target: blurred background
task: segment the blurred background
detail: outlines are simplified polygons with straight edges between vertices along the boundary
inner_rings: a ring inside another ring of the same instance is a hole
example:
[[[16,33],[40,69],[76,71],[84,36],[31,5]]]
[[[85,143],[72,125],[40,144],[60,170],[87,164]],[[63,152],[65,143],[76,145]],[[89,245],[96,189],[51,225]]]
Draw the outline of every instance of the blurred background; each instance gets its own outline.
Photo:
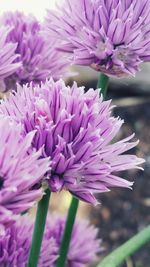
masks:
[[[134,152],[140,157],[144,157],[146,161],[144,168],[146,168],[144,172],[135,170],[128,172],[122,174],[128,179],[135,180],[133,191],[124,189],[116,189],[109,193],[99,195],[98,198],[101,203],[102,204],[94,208],[89,205],[81,203],[78,217],[90,218],[91,222],[95,224],[100,230],[100,235],[103,240],[104,253],[103,253],[102,257],[124,242],[147,225],[150,224],[150,180],[149,176],[150,170],[150,64],[145,64],[135,78],[121,79],[111,79],[110,82],[107,98],[113,98],[113,103],[117,106],[114,110],[114,115],[119,116],[126,121],[118,138],[129,136],[132,132],[136,132],[136,138],[141,140]],[[5,11],[12,11],[19,10],[28,13],[33,13],[38,19],[42,21],[47,8],[55,8],[55,0],[43,0],[38,2],[34,0],[29,1],[23,0],[1,0],[0,15]],[[96,88],[98,73],[88,68],[78,67],[74,67],[80,74],[74,78],[78,83],[78,85],[85,85],[86,89],[92,87]],[[121,267],[149,267],[150,259],[150,243],[133,257],[127,260],[125,264]],[[70,197],[69,193],[63,193],[59,194],[55,194],[52,198],[51,209],[65,214],[70,202]],[[67,83],[72,83],[72,80],[68,80]],[[57,0],[57,2],[61,2],[61,0]]]
[[[38,4],[36,0],[27,1],[25,0],[1,0],[0,7],[0,14],[6,11],[13,11],[17,10],[22,11],[26,13],[31,13],[35,15],[38,19],[42,20],[45,14],[47,8],[54,8],[55,6],[56,0],[46,0],[38,1]],[[60,3],[63,0],[58,0],[56,1]]]

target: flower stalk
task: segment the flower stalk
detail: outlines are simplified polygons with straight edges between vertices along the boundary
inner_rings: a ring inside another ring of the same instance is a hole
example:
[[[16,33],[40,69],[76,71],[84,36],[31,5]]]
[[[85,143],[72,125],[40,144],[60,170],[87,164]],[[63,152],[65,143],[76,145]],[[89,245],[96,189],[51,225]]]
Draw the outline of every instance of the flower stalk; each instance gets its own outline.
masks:
[[[69,246],[71,239],[71,237],[75,220],[79,204],[79,200],[73,197],[70,205],[67,218],[66,223],[62,240],[60,250],[60,257],[58,258],[56,266],[59,267],[64,267],[66,262],[68,250],[69,250]]]
[[[101,88],[101,94],[102,94],[104,99],[105,99],[107,92],[109,81],[109,77],[106,75],[102,73],[99,75],[98,83],[97,84],[97,88]]]
[[[43,237],[46,220],[48,210],[49,202],[50,197],[51,193],[49,189],[48,188],[45,192],[45,194],[41,200],[39,201],[37,209],[36,218],[34,228],[33,236],[32,241],[29,258],[27,267],[37,267],[39,258],[42,241]]]
[[[96,266],[99,267],[119,267],[125,260],[127,258],[132,255],[143,246],[150,241],[150,225],[147,227],[139,233],[137,234],[128,241],[121,246],[115,250],[110,254],[104,258],[104,259],[101,263]]]

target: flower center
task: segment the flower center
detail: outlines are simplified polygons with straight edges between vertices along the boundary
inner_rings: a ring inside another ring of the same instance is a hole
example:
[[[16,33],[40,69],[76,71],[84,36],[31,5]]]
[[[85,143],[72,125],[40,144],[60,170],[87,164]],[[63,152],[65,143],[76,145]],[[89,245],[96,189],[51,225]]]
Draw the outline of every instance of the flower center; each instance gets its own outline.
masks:
[[[100,42],[96,45],[97,51],[98,52],[102,52],[106,50],[107,48],[107,44],[106,43],[101,41],[102,42]]]

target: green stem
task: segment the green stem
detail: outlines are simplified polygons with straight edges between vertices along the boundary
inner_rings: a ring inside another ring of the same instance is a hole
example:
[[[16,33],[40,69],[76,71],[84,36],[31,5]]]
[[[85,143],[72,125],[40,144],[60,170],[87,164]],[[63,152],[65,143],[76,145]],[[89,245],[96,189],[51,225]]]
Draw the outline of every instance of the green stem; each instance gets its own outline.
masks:
[[[73,197],[69,209],[67,218],[65,227],[64,232],[60,249],[60,256],[57,261],[56,266],[59,267],[64,267],[66,262],[67,256],[68,251],[71,238],[73,227],[75,220],[76,215],[79,203],[79,200]]]
[[[101,73],[98,80],[97,87],[97,88],[101,88],[101,94],[103,94],[104,99],[105,99],[107,92],[109,80],[109,77],[106,75],[102,73]]]
[[[150,241],[150,225],[147,227],[124,244],[115,250],[110,254],[104,258],[104,259],[101,263],[96,266],[98,267],[118,267],[124,262],[126,258],[132,255],[139,249],[144,245]]]
[[[38,262],[39,258],[42,241],[43,237],[46,220],[46,218],[48,210],[50,195],[51,194],[49,189],[48,188],[45,192],[45,194],[38,204],[37,210],[35,223],[34,230],[30,252],[28,263],[27,267],[37,267]]]

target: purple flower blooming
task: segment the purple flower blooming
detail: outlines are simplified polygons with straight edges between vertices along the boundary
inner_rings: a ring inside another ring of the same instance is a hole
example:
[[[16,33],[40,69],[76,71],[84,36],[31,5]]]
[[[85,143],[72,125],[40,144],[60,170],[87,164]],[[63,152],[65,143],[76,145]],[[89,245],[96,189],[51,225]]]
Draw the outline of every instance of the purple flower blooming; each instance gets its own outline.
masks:
[[[78,0],[74,1],[70,0],[65,0],[63,6],[59,7],[57,11],[48,11],[45,24],[47,30],[47,34],[52,34],[61,41],[63,40],[62,44],[59,43],[59,50],[73,54],[72,55],[72,60],[74,64],[85,65],[90,66],[95,69],[104,73],[115,76],[134,75],[139,69],[140,63],[150,61],[150,0],[93,0]]]
[[[16,71],[21,65],[21,63],[14,63],[18,57],[18,54],[16,53],[15,52],[17,44],[11,42],[7,42],[6,40],[9,33],[11,29],[8,26],[6,27],[1,26],[0,29],[0,80],[1,80],[7,77]]]
[[[12,225],[8,228],[6,230],[4,234],[0,236],[0,266],[3,267],[7,266],[18,267],[26,267],[28,259],[31,243],[33,228],[34,225],[33,222],[29,216],[22,216]],[[41,253],[39,261],[38,267],[52,267],[55,260],[56,261],[58,248],[54,239],[54,238],[49,237],[49,240],[45,239],[43,243],[42,244]]]
[[[28,216],[22,216],[12,225],[6,229],[5,234],[0,235],[0,267],[9,266],[25,267],[27,263],[30,248],[33,229],[33,223],[32,219]],[[86,222],[79,221],[75,223],[68,255],[67,260],[67,266],[72,267],[84,267],[87,263],[89,264],[96,260],[96,256],[100,249],[101,241],[97,238],[98,231],[95,227],[91,226]],[[38,267],[54,267],[56,259],[58,258],[59,248],[62,236],[65,223],[65,220],[59,217],[49,217],[47,221],[46,226],[45,232],[42,244]]]
[[[5,80],[5,86],[4,90],[10,88],[14,88],[17,81],[22,84],[32,81],[35,83],[39,83],[47,78],[51,76],[55,79],[57,79],[65,75],[67,70],[66,68],[69,64],[67,59],[65,55],[59,54],[55,49],[55,41],[52,37],[47,43],[45,36],[42,32],[42,27],[36,18],[30,15],[25,15],[20,12],[11,13],[13,12],[7,12],[1,19],[1,24],[8,25],[13,28],[7,37],[7,40],[17,44],[16,48],[15,53],[20,55],[19,61],[20,59],[23,65],[12,75]]]
[[[123,179],[118,176],[117,172],[133,168],[137,168],[144,160],[133,155],[123,154],[125,152],[136,146],[138,142],[128,142],[134,137],[134,134],[118,142],[110,143],[119,131],[123,122],[118,118],[114,118],[111,114],[112,107],[110,105],[111,101],[103,101],[99,97],[99,90],[95,91],[92,89],[85,93],[83,87],[78,88],[75,82],[71,88],[66,86],[62,80],[55,82],[51,79],[40,86],[27,85],[22,87],[20,85],[17,92],[10,94],[9,98],[1,101],[0,109],[0,113],[5,114],[12,117],[23,124],[25,134],[33,130],[37,131],[32,143],[37,150],[44,145],[44,149],[43,156],[50,156],[52,161],[52,170],[49,176],[48,182],[51,190],[55,192],[63,189],[67,189],[75,196],[87,202],[95,204],[97,203],[93,193],[107,192],[112,187],[131,187],[133,183]]]
[[[50,165],[49,159],[38,159],[41,155],[41,150],[37,151],[31,151],[31,143],[36,132],[31,132],[24,137],[21,134],[21,126],[16,124],[14,121],[6,117],[1,116],[0,119],[0,178],[0,226],[7,226],[14,220],[13,215],[23,212],[33,206],[34,203],[41,197],[43,193],[42,189],[38,188],[34,188],[41,180],[46,171],[50,169],[49,165]]]
[[[97,260],[97,254],[102,250],[101,247],[101,241],[98,237],[98,229],[91,225],[90,226],[88,221],[80,220],[75,222],[72,234],[72,236],[68,253],[67,258],[67,266],[70,267],[84,267],[92,263]],[[60,247],[61,241],[63,235],[65,224],[65,219],[61,217],[55,216],[52,220],[51,217],[48,224],[47,222],[47,228],[46,237],[48,240],[51,236],[52,237],[56,240],[58,247]]]

